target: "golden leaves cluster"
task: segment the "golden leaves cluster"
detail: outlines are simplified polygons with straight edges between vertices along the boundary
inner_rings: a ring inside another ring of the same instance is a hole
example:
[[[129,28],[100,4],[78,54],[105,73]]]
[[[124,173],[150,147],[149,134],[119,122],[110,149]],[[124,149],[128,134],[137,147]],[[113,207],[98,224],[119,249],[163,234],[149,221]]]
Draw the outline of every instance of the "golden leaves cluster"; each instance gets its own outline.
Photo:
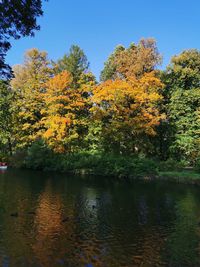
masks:
[[[106,118],[112,128],[114,123],[116,127],[124,125],[130,128],[133,133],[138,133],[145,132],[146,134],[155,135],[155,126],[158,125],[161,119],[164,118],[164,115],[160,113],[157,105],[162,98],[160,92],[163,87],[163,85],[160,80],[156,77],[154,72],[144,74],[141,78],[129,77],[125,80],[116,79],[107,81],[95,87],[93,91],[93,95],[92,100],[94,104],[91,110],[96,118],[101,119]]]

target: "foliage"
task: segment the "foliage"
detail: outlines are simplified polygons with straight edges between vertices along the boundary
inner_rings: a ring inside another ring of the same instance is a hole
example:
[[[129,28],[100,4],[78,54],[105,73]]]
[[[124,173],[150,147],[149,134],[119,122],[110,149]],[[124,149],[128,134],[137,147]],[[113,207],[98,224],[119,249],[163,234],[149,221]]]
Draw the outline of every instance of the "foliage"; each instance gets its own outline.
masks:
[[[200,173],[200,159],[199,157],[196,161],[195,166],[196,171],[199,173]]]
[[[199,114],[200,108],[200,73],[200,52],[197,50],[192,49],[192,50],[183,51],[181,54],[172,58],[171,62],[163,76],[163,82],[166,84],[165,93],[167,96],[166,108],[170,122],[170,126],[174,129],[174,140],[171,144],[170,148],[175,157],[189,159],[191,163],[194,163],[196,158],[199,154],[200,148],[200,133],[199,126],[200,118]]]
[[[27,153],[25,160],[25,166],[28,168],[40,170],[44,170],[50,164],[54,161],[55,158],[54,155],[47,145],[46,145],[44,141],[40,139],[38,139],[28,148]],[[52,169],[53,171],[53,168]]]
[[[13,90],[16,96],[16,100],[13,104],[13,108],[15,112],[17,118],[16,125],[16,138],[18,141],[18,147],[26,147],[38,137],[39,130],[41,129],[41,125],[40,121],[42,118],[41,110],[44,106],[44,102],[43,98],[45,82],[49,79],[51,74],[51,70],[49,66],[49,62],[47,58],[47,52],[41,52],[37,49],[32,49],[26,52],[24,60],[24,64],[15,66],[14,71],[15,77],[12,79],[11,84]]]
[[[155,175],[157,171],[174,172],[188,166],[195,166],[198,170],[198,160],[200,156],[200,92],[199,88],[200,74],[200,52],[196,50],[188,50],[173,58],[170,64],[165,71],[155,70],[161,59],[154,39],[145,39],[136,44],[132,44],[127,49],[119,45],[107,60],[101,76],[102,82],[98,83],[93,74],[89,70],[89,64],[84,51],[77,46],[72,46],[70,52],[51,66],[46,53],[33,48],[26,53],[24,63],[14,67],[15,76],[10,83],[0,82],[0,118],[1,136],[0,149],[1,155],[4,159],[10,150],[14,157],[21,157],[22,164],[30,168],[56,170],[73,172],[84,170],[111,176],[122,177],[139,176],[149,174]],[[151,157],[154,161],[146,159]]]
[[[72,45],[69,51],[69,54],[65,54],[62,59],[60,59],[56,62],[54,62],[54,69],[55,73],[59,73],[63,71],[67,71],[71,74],[72,78],[72,87],[75,88],[79,87],[79,82],[81,79],[82,74],[86,73],[87,72],[89,67],[89,63],[85,54],[84,53],[84,52],[80,47],[76,45]]]
[[[84,126],[84,122],[81,120],[81,116],[86,106],[85,98],[81,95],[84,93],[80,88],[75,90],[71,88],[72,84],[72,78],[70,72],[64,71],[50,79],[45,85],[46,91],[43,95],[45,104],[45,107],[42,111],[44,117],[42,118],[41,123],[44,125],[45,131],[43,134],[43,138],[47,139],[47,142],[55,151],[60,152],[68,152],[72,150],[72,143],[79,139],[79,133]]]
[[[37,24],[36,18],[43,14],[42,7],[42,0],[26,0],[22,1],[10,0],[2,0],[0,3],[0,34],[0,75],[8,77],[10,76],[10,68],[5,62],[5,57],[7,52],[11,47],[10,38],[18,39],[23,36],[34,36],[34,30],[38,30],[41,28]]]
[[[13,129],[14,121],[12,107],[12,103],[14,99],[14,95],[8,83],[3,81],[0,81],[0,146],[1,154],[5,155],[7,150],[11,156],[12,152],[12,144],[14,140],[13,139]],[[5,158],[5,156],[1,156],[0,159],[1,162],[1,158]]]
[[[17,149],[19,150],[15,151],[14,152],[10,158],[9,159],[9,163],[12,167],[17,168],[25,168],[26,166],[25,161],[26,163],[27,151],[28,150],[22,149]]]
[[[112,176],[120,178],[132,178],[139,177],[145,175],[157,175],[157,167],[155,162],[151,160],[143,158],[129,157],[120,156],[120,155],[96,153],[86,152],[82,152],[70,154],[65,154],[65,155],[53,153],[43,141],[40,140],[36,142],[29,148],[25,163],[28,168],[44,170],[54,170],[68,172],[80,172],[84,169],[86,173],[91,173],[93,172],[99,175]]]
[[[126,78],[131,76],[135,76],[140,78],[145,73],[152,72],[158,64],[160,64],[162,59],[158,51],[156,43],[154,39],[150,38],[146,39],[141,39],[138,44],[131,43],[127,49],[122,46],[118,46],[105,63],[104,69],[101,74],[101,81],[105,81],[109,79],[115,79],[116,77],[121,78]]]
[[[199,87],[200,73],[200,51],[196,49],[190,49],[184,51],[179,55],[172,57],[170,65],[167,68],[165,74],[165,81],[167,88],[168,86],[168,92],[173,85],[172,93],[173,89],[180,88],[184,90],[188,90]]]
[[[113,149],[117,152],[129,152],[133,153],[139,150],[138,143],[139,145],[138,139],[143,137],[145,135],[156,135],[155,126],[159,124],[160,120],[165,116],[159,113],[159,111],[156,107],[156,105],[162,98],[159,92],[163,85],[158,78],[156,78],[153,72],[144,75],[142,78],[138,79],[131,77],[127,80],[123,80],[107,81],[97,86],[93,91],[93,95],[92,99],[95,104],[91,109],[94,117],[97,121],[99,120],[102,122],[103,126],[102,134],[104,135],[106,142],[106,149],[109,149],[112,145],[111,152]]]
[[[163,161],[159,162],[158,169],[159,167],[159,171],[179,171],[183,169],[184,167],[188,166],[188,162],[182,161],[178,161],[172,158],[169,158],[165,161]]]
[[[104,81],[112,79],[116,79],[117,77],[117,64],[115,62],[115,58],[117,58],[121,51],[122,53],[125,49],[122,45],[118,45],[115,49],[113,53],[109,56],[107,60],[104,64],[104,69],[101,71],[100,78],[101,81]]]

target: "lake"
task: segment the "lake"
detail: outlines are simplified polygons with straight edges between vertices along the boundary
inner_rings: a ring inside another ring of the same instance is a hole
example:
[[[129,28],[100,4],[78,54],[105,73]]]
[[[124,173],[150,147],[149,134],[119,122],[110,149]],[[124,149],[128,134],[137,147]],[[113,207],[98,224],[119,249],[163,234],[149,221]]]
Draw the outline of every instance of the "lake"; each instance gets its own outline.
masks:
[[[9,170],[0,174],[0,267],[11,267],[51,266],[86,267],[157,267],[161,266],[180,267],[200,266],[200,187],[181,185],[165,182],[154,182],[142,181],[122,182],[110,178],[70,176],[66,174],[45,173],[32,171]]]

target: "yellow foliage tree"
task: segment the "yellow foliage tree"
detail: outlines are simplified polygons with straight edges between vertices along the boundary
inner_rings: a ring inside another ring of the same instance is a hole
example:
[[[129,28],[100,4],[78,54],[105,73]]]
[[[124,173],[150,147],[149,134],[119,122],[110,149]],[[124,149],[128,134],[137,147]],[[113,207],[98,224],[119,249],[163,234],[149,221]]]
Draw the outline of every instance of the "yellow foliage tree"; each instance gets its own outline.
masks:
[[[43,95],[45,104],[45,107],[42,111],[44,117],[41,122],[46,130],[42,132],[42,136],[53,149],[57,152],[61,153],[65,152],[69,152],[73,150],[73,144],[75,144],[79,138],[79,129],[82,123],[81,118],[81,112],[83,112],[85,108],[86,103],[81,89],[74,89],[71,87],[72,83],[72,77],[70,73],[66,71],[63,71],[52,78],[46,83],[45,87],[46,91]]]
[[[157,106],[158,102],[162,99],[162,97],[159,91],[163,86],[160,80],[155,77],[155,72],[145,74],[140,78],[132,77],[128,77],[127,80],[119,80],[121,79],[107,81],[95,87],[92,99],[94,104],[91,110],[95,119],[101,121],[103,124],[103,133],[107,140],[107,144],[108,148],[112,143],[114,148],[121,151],[121,150],[133,152],[138,149],[137,144],[138,137],[152,135],[156,135],[155,126],[159,124],[160,120],[165,116],[159,113],[159,110]]]
[[[51,71],[47,57],[47,53],[34,48],[26,52],[23,65],[16,65],[13,69],[14,73],[14,77],[11,81],[11,87],[15,94],[16,98],[12,105],[16,118],[15,129],[16,127],[15,136],[17,147],[25,147],[30,145],[34,141],[38,138],[38,134],[40,130],[41,126],[40,121],[42,117],[41,110],[44,105],[43,97],[42,96],[44,92],[44,85],[51,75]]]

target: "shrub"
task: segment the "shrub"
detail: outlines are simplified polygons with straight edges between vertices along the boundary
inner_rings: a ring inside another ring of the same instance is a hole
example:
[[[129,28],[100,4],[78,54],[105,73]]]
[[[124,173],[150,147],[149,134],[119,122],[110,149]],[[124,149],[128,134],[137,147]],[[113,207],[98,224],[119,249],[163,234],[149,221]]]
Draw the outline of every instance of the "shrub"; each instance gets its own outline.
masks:
[[[171,158],[165,161],[159,162],[158,167],[159,165],[159,171],[178,171],[187,166],[189,164],[185,161],[177,161]]]
[[[41,169],[41,170],[46,168],[54,162],[54,159],[52,151],[47,147],[43,140],[37,140],[29,147],[27,151],[27,155],[25,159],[25,164],[27,168],[36,169]]]
[[[24,150],[18,150],[15,154],[14,153],[10,159],[10,162],[11,166],[15,167],[16,168],[24,168],[26,166],[25,161],[27,156],[27,152]]]
[[[195,168],[198,173],[200,173],[200,158],[198,159],[197,160],[195,164]]]
[[[29,149],[25,160],[25,164],[27,168],[37,169],[44,170],[55,170],[65,172],[78,172],[83,170],[87,173],[93,172],[98,175],[111,176],[119,177],[123,178],[128,177],[135,177],[147,175],[153,175],[157,174],[157,166],[155,162],[149,159],[142,158],[138,158],[131,156],[127,156],[111,154],[96,153],[86,152],[82,152],[70,154],[56,154],[51,151],[45,144],[42,140],[37,140]]]

